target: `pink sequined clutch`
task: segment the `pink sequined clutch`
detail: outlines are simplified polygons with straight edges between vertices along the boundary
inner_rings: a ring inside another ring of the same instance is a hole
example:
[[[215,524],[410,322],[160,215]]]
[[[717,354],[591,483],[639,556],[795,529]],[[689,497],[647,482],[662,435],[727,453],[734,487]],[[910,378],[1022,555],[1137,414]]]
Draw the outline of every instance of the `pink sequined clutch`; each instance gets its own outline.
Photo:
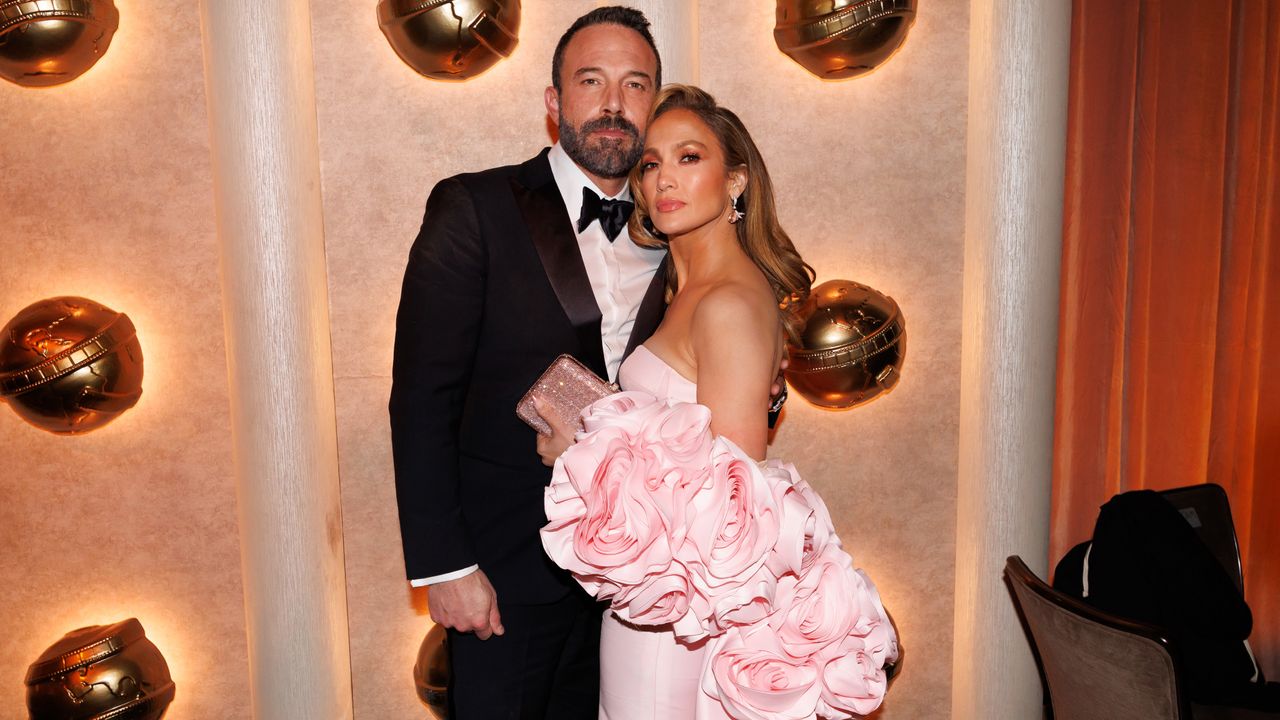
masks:
[[[576,425],[582,410],[595,401],[617,392],[617,388],[604,381],[570,355],[562,354],[543,373],[517,404],[516,414],[541,435],[551,435],[551,428],[534,407],[535,396],[545,403],[547,412],[553,412],[567,424]]]

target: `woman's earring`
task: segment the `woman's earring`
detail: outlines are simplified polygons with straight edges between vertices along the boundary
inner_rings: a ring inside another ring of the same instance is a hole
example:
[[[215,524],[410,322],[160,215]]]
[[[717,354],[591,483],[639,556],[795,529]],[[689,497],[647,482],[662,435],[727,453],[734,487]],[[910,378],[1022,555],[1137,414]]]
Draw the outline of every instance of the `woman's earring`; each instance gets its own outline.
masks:
[[[667,236],[659,230],[657,230],[649,216],[646,215],[641,218],[641,223],[643,227],[650,235],[659,240],[663,241],[667,240]]]
[[[741,221],[744,217],[745,203],[741,194],[736,196],[731,196],[731,211],[728,222],[734,224]]]

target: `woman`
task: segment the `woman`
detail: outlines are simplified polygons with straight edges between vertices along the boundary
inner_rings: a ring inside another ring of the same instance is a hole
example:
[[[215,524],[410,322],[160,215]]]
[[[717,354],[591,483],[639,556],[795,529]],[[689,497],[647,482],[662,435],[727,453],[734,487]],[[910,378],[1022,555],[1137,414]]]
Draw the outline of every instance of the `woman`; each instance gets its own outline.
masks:
[[[822,666],[846,655],[877,667],[853,674],[872,677],[896,651],[896,641],[871,586],[846,563],[820,501],[788,466],[757,466],[767,452],[767,399],[783,354],[785,332],[794,335],[799,321],[792,310],[807,296],[814,275],[777,222],[771,183],[759,152],[738,117],[699,88],[676,85],[665,87],[655,99],[642,159],[630,178],[638,197],[630,228],[638,243],[669,247],[668,308],[657,332],[624,363],[618,376],[624,392],[585,411],[585,431],[558,462],[547,502],[549,525],[542,531],[549,554],[598,597],[612,599],[614,611],[606,613],[601,638],[601,717],[608,720],[754,717],[850,716],[849,691],[858,696],[860,713],[877,704],[884,687],[842,689],[833,670],[828,689],[820,680]],[[816,612],[826,618],[817,581],[839,583],[836,615],[837,637],[804,637]],[[789,630],[784,617],[789,606],[804,607],[799,624]],[[856,618],[843,608],[863,599],[867,612]],[[742,688],[767,675],[771,688]],[[857,640],[842,643],[861,617]],[[790,566],[783,546],[796,549]]]

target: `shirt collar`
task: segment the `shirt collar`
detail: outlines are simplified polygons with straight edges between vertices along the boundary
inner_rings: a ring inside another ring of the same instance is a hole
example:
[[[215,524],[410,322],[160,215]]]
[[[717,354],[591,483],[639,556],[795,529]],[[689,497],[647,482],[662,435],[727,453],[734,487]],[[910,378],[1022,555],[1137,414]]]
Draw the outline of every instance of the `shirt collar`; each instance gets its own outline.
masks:
[[[629,185],[624,183],[623,188],[618,194],[611,196],[604,194],[568,155],[558,141],[550,150],[548,158],[553,175],[570,219],[575,222],[582,212],[582,189],[589,188],[603,199],[611,199],[632,200]]]

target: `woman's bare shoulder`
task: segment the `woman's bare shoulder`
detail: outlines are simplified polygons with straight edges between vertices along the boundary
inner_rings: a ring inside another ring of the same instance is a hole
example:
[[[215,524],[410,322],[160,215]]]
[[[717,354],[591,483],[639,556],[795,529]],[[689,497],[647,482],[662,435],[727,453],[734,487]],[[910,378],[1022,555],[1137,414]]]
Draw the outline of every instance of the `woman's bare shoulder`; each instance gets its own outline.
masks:
[[[777,303],[767,285],[763,288],[755,283],[732,280],[719,283],[709,288],[699,300],[694,310],[692,321],[694,336],[705,332],[724,338],[727,330],[740,339],[746,336],[773,337],[778,331]]]

